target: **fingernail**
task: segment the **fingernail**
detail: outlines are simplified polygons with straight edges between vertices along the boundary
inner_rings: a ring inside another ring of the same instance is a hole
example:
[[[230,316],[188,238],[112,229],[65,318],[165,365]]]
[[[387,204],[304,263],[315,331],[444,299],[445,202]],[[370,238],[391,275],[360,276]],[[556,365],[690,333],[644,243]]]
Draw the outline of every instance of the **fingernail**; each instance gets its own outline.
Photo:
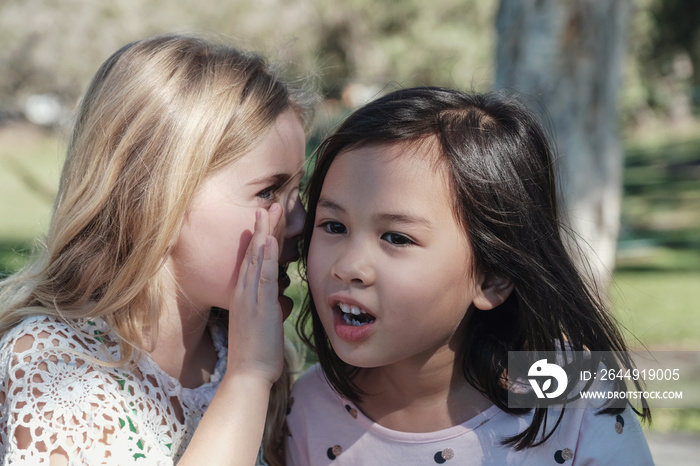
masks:
[[[261,212],[260,210],[256,210],[255,216],[256,214],[256,220],[260,220],[261,216]]]
[[[276,203],[272,205],[269,210],[272,212],[277,210],[281,208],[282,207],[278,204]]]

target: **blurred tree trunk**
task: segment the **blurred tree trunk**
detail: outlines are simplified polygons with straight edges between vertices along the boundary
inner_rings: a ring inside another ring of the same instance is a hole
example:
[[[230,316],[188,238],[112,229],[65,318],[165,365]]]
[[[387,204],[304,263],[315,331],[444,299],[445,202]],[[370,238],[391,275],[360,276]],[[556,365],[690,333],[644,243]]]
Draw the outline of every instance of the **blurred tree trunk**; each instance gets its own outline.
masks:
[[[614,263],[620,216],[623,155],[618,132],[617,98],[626,40],[627,23],[630,7],[629,0],[501,0],[496,22],[498,37],[495,86],[524,93],[526,100],[554,134],[559,158],[557,166],[560,171],[560,203],[567,222],[583,240],[581,246],[591,266],[594,278],[602,291],[606,289]]]

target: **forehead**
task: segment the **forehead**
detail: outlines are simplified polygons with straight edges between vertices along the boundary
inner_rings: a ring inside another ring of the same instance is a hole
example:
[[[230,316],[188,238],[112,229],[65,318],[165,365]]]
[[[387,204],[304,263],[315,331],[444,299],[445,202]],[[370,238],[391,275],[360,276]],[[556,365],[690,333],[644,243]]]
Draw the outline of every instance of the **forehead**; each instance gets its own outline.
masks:
[[[447,176],[447,164],[441,150],[440,144],[436,138],[431,136],[419,140],[390,143],[370,144],[349,147],[340,151],[331,163],[331,168],[338,159],[351,160],[360,163],[385,164],[397,170],[412,171],[425,175],[429,173],[439,176]]]
[[[292,110],[287,110],[280,115],[267,130],[263,138],[250,150],[234,161],[239,170],[249,169],[256,171],[295,173],[303,167],[305,160],[305,135],[298,116]]]
[[[363,199],[366,203],[374,205],[397,203],[405,205],[410,201],[415,204],[452,205],[452,196],[445,162],[440,154],[437,141],[422,141],[415,143],[408,143],[373,145],[358,147],[342,151],[336,156],[329,169],[324,181],[321,196],[340,195],[352,192],[355,199]]]

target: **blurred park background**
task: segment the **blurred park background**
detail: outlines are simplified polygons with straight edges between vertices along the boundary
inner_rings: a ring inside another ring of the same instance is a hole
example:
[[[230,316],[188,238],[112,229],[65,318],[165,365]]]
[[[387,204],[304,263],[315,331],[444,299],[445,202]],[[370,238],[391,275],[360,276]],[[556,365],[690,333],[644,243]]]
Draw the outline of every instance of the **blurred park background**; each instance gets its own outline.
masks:
[[[523,92],[551,126],[569,176],[564,176],[564,200],[573,217],[586,220],[572,225],[584,230],[611,276],[603,276],[615,314],[636,338],[632,345],[667,350],[700,350],[700,23],[700,2],[677,0],[401,0],[234,0],[110,0],[0,0],[0,274],[9,274],[24,264],[35,241],[46,229],[58,181],[67,132],[77,99],[102,61],[124,44],[154,33],[199,31],[262,53],[281,64],[291,78],[311,82],[322,96],[310,137],[310,150],[356,105],[400,86],[441,85],[466,90],[513,88]],[[700,410],[659,410],[654,429],[700,431]],[[297,299],[304,291],[296,287]]]

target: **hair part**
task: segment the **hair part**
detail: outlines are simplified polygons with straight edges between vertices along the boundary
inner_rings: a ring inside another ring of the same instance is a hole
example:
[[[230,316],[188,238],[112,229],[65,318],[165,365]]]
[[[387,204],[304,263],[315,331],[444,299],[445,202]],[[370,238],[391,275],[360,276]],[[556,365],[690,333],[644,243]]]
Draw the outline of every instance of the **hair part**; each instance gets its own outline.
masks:
[[[472,247],[475,270],[509,279],[515,288],[504,303],[490,311],[469,308],[459,355],[465,379],[505,412],[521,414],[530,410],[508,408],[507,390],[501,382],[508,360],[508,351],[553,351],[560,347],[575,350],[626,352],[626,344],[605,304],[580,273],[565,246],[557,203],[553,152],[544,129],[535,115],[513,97],[502,93],[472,94],[441,88],[425,87],[399,90],[378,99],[355,111],[319,148],[316,165],[306,192],[308,211],[302,242],[302,272],[308,277],[306,268],[316,209],[326,174],[337,155],[362,147],[391,144],[417,144],[432,138],[441,163],[446,167],[454,202],[452,207]],[[363,394],[352,381],[360,369],[345,363],[334,352],[318,316],[312,296],[307,296],[297,327],[300,338],[316,352],[328,380],[336,392],[357,402]],[[546,432],[547,410],[536,407],[531,425],[520,434],[504,441],[520,449],[537,445],[547,440],[559,423],[561,416],[552,431]],[[603,361],[608,368],[633,367],[627,357],[622,361]],[[651,417],[645,402],[640,414],[647,420]],[[618,413],[622,410],[605,409],[604,413]]]

